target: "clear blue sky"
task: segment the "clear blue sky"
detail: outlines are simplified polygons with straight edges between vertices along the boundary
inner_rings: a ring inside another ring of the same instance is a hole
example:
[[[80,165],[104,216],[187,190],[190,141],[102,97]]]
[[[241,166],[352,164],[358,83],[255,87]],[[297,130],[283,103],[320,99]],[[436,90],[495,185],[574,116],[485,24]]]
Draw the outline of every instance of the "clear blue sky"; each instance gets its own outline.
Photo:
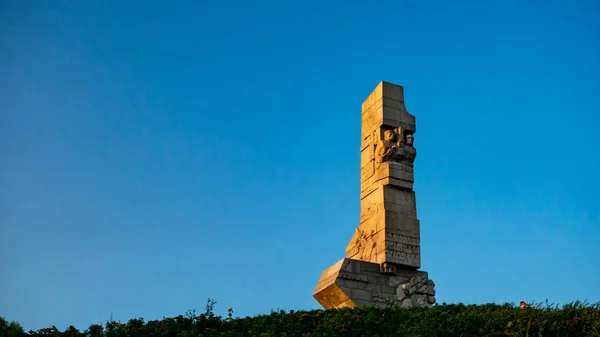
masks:
[[[600,132],[600,27],[597,1],[316,1],[4,1],[0,4],[0,315],[21,322],[26,329],[74,325],[80,329],[113,318],[123,321],[137,317],[155,319],[177,315],[195,307],[202,312],[207,298],[215,298],[219,315],[232,307],[236,316],[269,313],[271,309],[319,309],[311,295],[322,270],[341,259],[359,220],[360,105],[381,79],[404,86],[407,108],[417,118],[415,187],[421,224],[423,269],[437,282],[438,302],[486,303],[491,302],[600,300]]]

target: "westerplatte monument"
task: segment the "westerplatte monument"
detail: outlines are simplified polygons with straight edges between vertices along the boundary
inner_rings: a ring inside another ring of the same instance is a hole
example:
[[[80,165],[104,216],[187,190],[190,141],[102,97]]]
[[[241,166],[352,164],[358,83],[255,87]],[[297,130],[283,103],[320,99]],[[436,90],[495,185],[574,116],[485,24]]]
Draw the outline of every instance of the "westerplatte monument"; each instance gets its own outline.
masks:
[[[314,298],[326,309],[361,306],[422,306],[429,307],[436,301],[435,296],[434,282],[428,278],[428,273],[420,270],[421,265],[420,242],[420,224],[417,218],[415,193],[413,189],[414,175],[414,162],[417,152],[414,145],[416,126],[415,117],[405,109],[403,87],[387,82],[381,82],[362,104],[361,159],[361,184],[360,195],[361,203],[360,222],[346,249],[346,257],[324,270],[313,294]]]

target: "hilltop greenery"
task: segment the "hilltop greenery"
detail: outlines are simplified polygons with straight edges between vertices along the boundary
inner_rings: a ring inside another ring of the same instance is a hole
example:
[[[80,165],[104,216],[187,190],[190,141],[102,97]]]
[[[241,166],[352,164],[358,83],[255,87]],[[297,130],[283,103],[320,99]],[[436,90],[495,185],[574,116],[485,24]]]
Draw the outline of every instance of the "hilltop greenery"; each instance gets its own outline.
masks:
[[[0,318],[0,337],[42,336],[95,337],[159,337],[248,336],[362,336],[382,337],[387,336],[515,336],[600,336],[600,303],[592,304],[576,302],[559,307],[547,304],[535,304],[523,309],[513,304],[492,304],[478,305],[446,304],[436,305],[432,308],[387,308],[361,307],[352,309],[275,312],[254,317],[234,318],[232,308],[226,318],[216,316],[213,312],[215,302],[209,299],[204,313],[197,315],[193,310],[184,315],[145,322],[142,318],[130,320],[126,323],[117,322],[111,319],[105,325],[93,324],[84,331],[79,331],[72,326],[63,331],[53,327],[27,332],[17,323]]]

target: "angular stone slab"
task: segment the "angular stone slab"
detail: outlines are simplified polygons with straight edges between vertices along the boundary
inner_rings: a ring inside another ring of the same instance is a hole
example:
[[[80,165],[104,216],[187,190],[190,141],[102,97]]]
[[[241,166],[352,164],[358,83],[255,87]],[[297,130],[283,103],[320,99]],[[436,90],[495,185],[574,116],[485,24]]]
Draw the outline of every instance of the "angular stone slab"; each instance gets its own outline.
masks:
[[[435,294],[433,282],[429,281],[427,272],[403,268],[398,268],[392,273],[382,273],[380,264],[345,258],[324,271],[314,291],[313,296],[325,309],[335,309],[365,305],[370,306],[424,306],[429,307],[436,301],[431,293]]]

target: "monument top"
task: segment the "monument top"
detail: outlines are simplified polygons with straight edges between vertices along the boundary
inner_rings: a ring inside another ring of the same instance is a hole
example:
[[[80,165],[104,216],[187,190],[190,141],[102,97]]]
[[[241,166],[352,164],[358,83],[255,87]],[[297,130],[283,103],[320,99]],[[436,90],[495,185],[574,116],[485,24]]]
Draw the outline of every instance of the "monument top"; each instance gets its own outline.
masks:
[[[384,98],[394,100],[400,102],[404,102],[404,89],[402,86],[390,83],[385,81],[381,81],[363,103],[362,107],[363,111],[364,111],[370,108],[378,101]]]
[[[404,90],[402,86],[383,81],[382,80],[362,104],[362,142],[361,149],[378,139],[383,139],[386,130],[395,130],[396,134],[411,135],[416,132],[416,124],[415,117],[407,111],[404,102]]]

